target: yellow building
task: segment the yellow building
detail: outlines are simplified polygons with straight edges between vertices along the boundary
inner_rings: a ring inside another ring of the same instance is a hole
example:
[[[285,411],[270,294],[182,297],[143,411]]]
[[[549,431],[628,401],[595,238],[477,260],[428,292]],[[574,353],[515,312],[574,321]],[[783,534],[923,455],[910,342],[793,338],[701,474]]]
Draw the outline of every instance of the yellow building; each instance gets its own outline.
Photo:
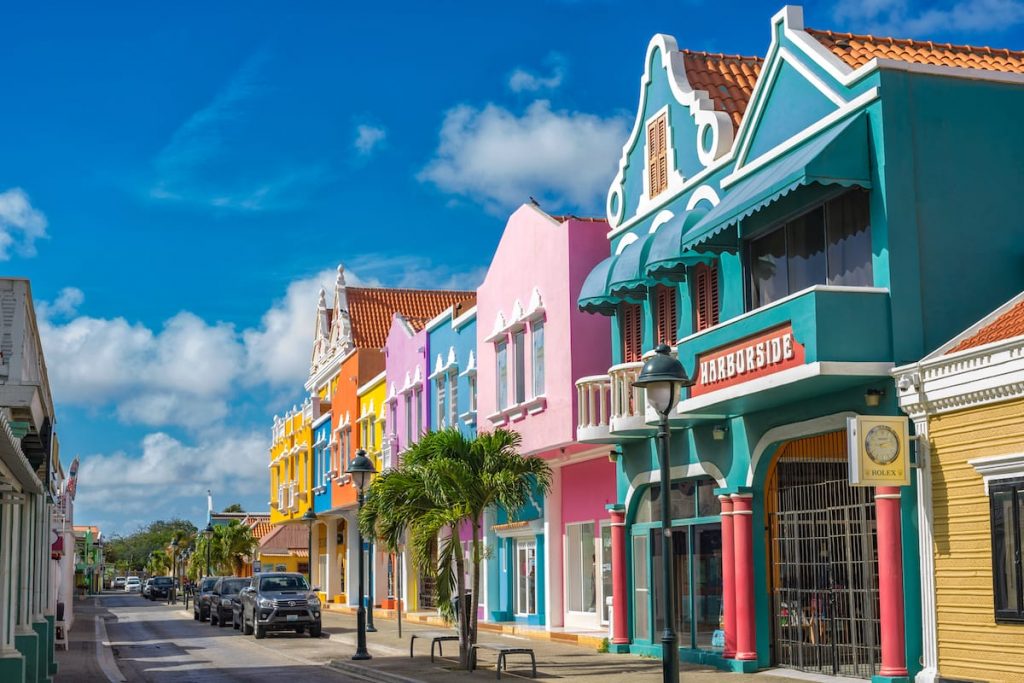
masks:
[[[918,436],[917,467],[920,520],[924,667],[917,680],[1024,681],[1024,484],[1024,297],[1022,293],[920,362],[895,369],[900,405],[913,419]]]
[[[311,424],[320,415],[314,415],[315,402],[307,398],[301,408],[295,407],[282,417],[275,415],[270,453],[270,494],[271,524],[298,522],[312,504]]]

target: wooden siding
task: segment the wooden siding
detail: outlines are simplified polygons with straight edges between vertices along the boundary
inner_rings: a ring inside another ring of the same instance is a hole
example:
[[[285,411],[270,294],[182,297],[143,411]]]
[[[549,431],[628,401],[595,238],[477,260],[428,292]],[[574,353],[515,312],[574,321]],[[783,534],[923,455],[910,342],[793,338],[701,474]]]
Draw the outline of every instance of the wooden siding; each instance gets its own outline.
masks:
[[[980,681],[1024,681],[1024,624],[995,624],[994,611],[989,505],[982,479],[966,461],[980,457],[1024,451],[1024,401],[1015,401],[934,417],[929,427],[932,444],[933,516],[939,671],[943,677]]]

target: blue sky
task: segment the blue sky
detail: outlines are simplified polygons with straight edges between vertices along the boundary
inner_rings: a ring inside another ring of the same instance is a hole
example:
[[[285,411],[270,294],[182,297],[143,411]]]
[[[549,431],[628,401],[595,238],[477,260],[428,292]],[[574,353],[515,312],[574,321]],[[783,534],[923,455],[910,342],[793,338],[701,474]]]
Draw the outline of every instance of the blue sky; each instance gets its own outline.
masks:
[[[272,414],[300,400],[318,286],[330,284],[339,261],[361,282],[401,286],[476,286],[511,209],[532,195],[550,210],[597,214],[633,115],[645,46],[655,31],[676,35],[681,47],[762,56],[769,41],[768,20],[781,4],[645,1],[641,12],[633,2],[581,1],[503,3],[289,3],[249,2],[225,3],[26,3],[6,9],[0,61],[7,65],[4,106],[0,108],[0,256],[5,274],[31,277],[56,401],[64,460],[82,456],[77,520],[118,532],[170,514],[202,520],[208,486],[218,507],[237,501],[254,510],[267,508],[266,451]],[[1014,0],[923,4],[886,0],[806,4],[807,26],[1024,48],[1024,3]]]

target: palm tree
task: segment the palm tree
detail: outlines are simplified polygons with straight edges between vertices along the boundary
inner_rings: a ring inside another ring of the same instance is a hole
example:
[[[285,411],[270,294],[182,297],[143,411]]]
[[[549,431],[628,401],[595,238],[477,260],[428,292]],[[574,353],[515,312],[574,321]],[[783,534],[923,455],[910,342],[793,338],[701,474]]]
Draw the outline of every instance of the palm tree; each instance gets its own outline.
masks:
[[[170,564],[172,575],[177,575],[178,559],[181,553],[193,543],[194,536],[186,531],[178,529],[173,533],[169,544],[166,551],[170,559]],[[180,578],[174,576],[177,582]]]
[[[470,563],[473,601],[479,599],[481,562],[483,558],[482,518],[486,509],[500,505],[512,515],[526,504],[535,489],[541,496],[549,492],[551,469],[540,457],[520,455],[521,436],[517,432],[501,429],[469,439],[456,428],[426,433],[404,454],[402,466],[379,476],[370,486],[359,524],[367,536],[379,538],[390,549],[396,548],[407,531],[414,561],[421,571],[435,577],[438,602],[442,615],[449,619],[457,618],[460,629],[460,660],[468,667],[469,646],[476,642],[478,610],[463,598],[458,601],[460,614],[455,616],[451,601],[452,595],[465,596],[465,560],[460,539],[460,528],[468,523],[471,533]]]
[[[242,524],[236,520],[232,520],[228,525],[215,527],[215,537],[219,541],[220,553],[225,569],[229,569],[232,574],[237,576],[241,574],[244,564],[251,556],[256,547],[257,542],[250,528]]]
[[[155,550],[151,552],[146,565],[146,571],[151,575],[163,575],[169,566],[169,558],[165,552],[159,550]]]

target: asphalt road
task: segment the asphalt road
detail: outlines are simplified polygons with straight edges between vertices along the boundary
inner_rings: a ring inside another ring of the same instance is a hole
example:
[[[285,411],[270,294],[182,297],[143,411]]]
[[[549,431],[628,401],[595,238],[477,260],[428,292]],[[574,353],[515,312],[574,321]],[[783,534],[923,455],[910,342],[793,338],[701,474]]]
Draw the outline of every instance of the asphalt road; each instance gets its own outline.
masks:
[[[326,668],[327,661],[343,656],[340,643],[335,645],[326,637],[318,639],[292,633],[268,635],[266,639],[258,641],[231,628],[211,627],[208,622],[198,622],[180,607],[146,600],[135,594],[105,594],[101,603],[117,618],[106,620],[106,629],[117,666],[126,681],[162,683],[258,682],[277,683],[298,680],[311,683],[328,682],[334,683],[360,680]]]

